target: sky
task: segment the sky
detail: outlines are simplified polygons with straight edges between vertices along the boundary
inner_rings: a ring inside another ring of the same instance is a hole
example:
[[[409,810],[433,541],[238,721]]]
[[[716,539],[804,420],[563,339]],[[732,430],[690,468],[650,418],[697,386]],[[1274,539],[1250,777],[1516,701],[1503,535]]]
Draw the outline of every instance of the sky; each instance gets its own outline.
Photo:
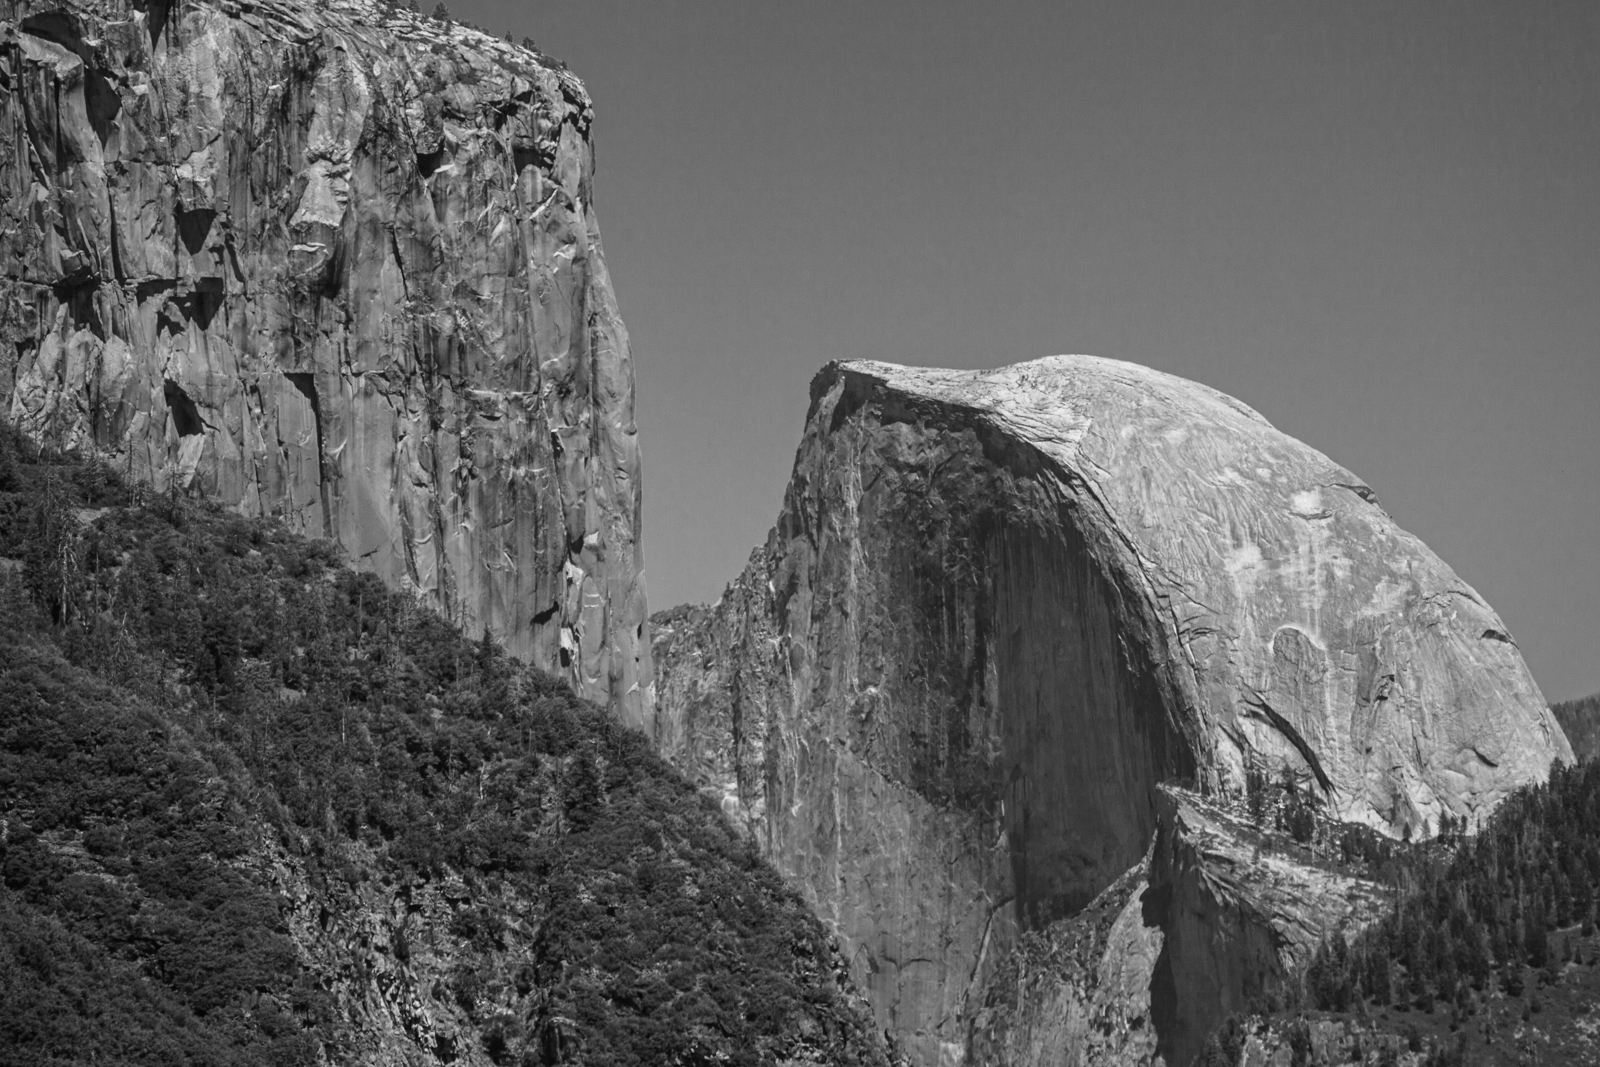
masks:
[[[1600,4],[1505,0],[1165,3],[635,0],[454,0],[454,16],[535,41],[583,78],[596,104],[596,202],[609,266],[632,340],[645,475],[644,537],[651,607],[715,599],[775,521],[803,426],[809,380],[829,359],[870,358],[930,366],[991,367],[1057,353],[1085,353],[1142,363],[1227,391],[1368,481],[1397,522],[1422,538],[1501,613],[1550,701],[1600,691],[1600,61]]]

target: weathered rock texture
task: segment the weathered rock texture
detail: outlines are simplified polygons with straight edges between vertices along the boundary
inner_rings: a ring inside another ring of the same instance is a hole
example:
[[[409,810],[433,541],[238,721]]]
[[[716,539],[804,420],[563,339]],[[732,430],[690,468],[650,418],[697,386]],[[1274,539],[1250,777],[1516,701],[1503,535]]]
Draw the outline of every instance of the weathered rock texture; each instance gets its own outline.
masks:
[[[1246,1022],[1246,1033],[1238,1067],[1348,1067],[1425,1067],[1432,1057],[1432,1050],[1410,1051],[1408,1041],[1402,1035],[1376,1032],[1369,1027],[1343,1020],[1312,1019],[1303,1023],[1304,1052],[1297,1057],[1288,1030],[1297,1024],[1252,1019]],[[1539,1062],[1531,1058],[1507,1062]]]
[[[1119,878],[1079,914],[1026,934],[989,980],[981,1006],[972,1020],[967,1062],[976,1067],[1132,1067],[1164,1063],[1157,1050],[1157,1035],[1151,1013],[1151,982],[1163,945],[1163,930],[1146,916],[1147,864],[1142,863]]]
[[[975,1067],[1142,1067],[1191,1064],[1206,1037],[1232,1015],[1244,1012],[1295,981],[1326,937],[1354,935],[1381,915],[1387,896],[1384,886],[1345,873],[1335,864],[1283,835],[1262,831],[1229,810],[1185,789],[1157,786],[1157,832],[1150,857],[1121,877],[1078,915],[1025,934],[988,982],[980,1011],[973,1017],[967,1062]]]
[[[1159,828],[1151,864],[1145,915],[1162,929],[1163,947],[1149,985],[1161,1052],[1169,1064],[1189,1064],[1208,1034],[1232,1014],[1244,1012],[1258,995],[1286,983],[1309,963],[1321,941],[1339,930],[1349,937],[1377,919],[1393,893],[1382,885],[1346,875],[1331,863],[1263,834],[1199,796],[1166,785],[1158,788]]]
[[[1444,563],[1392,521],[1359,479],[1217,391],[1133,365],[1085,357],[1057,357],[985,372],[922,370],[868,362],[829,365],[814,381],[807,425],[777,528],[716,606],[658,616],[659,743],[670,759],[716,794],[837,929],[880,1016],[924,1063],[960,1061],[985,979],[1018,932],[1074,914],[1144,855],[1156,826],[1156,783],[1188,779],[1206,791],[1241,788],[1246,764],[1288,765],[1316,781],[1332,814],[1394,833],[1428,833],[1443,810],[1473,818],[1571,753],[1501,621]]]
[[[247,514],[280,514],[294,529],[338,539],[361,566],[418,591],[473,633],[488,626],[516,653],[572,678],[587,697],[608,701],[632,723],[649,725],[653,704],[639,533],[639,468],[629,347],[604,266],[591,198],[590,103],[580,82],[554,61],[475,31],[362,0],[230,0],[50,3],[0,2],[0,189],[0,407],[21,430],[61,448],[93,450],[158,489],[196,487]]]

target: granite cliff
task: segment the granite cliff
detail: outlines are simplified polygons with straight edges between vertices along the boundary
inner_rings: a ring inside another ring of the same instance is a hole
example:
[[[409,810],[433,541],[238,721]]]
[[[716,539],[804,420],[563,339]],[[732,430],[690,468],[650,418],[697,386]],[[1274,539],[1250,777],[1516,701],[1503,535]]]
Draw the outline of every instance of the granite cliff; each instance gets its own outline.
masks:
[[[1245,815],[1179,787],[1157,786],[1157,830],[1150,855],[1116,881],[1079,914],[1027,932],[989,980],[971,1026],[966,1061],[976,1067],[1137,1067],[1151,1064],[1186,1065],[1194,1062],[1207,1035],[1225,1020],[1291,987],[1325,939],[1336,933],[1349,937],[1373,921],[1393,895],[1389,887],[1355,876],[1315,850],[1255,824]]]
[[[1163,951],[1155,963],[1148,989],[1162,1053],[1169,1064],[1192,1063],[1207,1035],[1229,1016],[1246,1011],[1261,995],[1289,983],[1310,961],[1322,941],[1339,930],[1352,935],[1377,918],[1394,894],[1388,886],[1353,876],[1280,835],[1262,833],[1244,818],[1183,789],[1163,786],[1157,788],[1158,828],[1149,876],[1151,891],[1144,896],[1145,916],[1162,931]]]
[[[988,978],[981,1003],[972,1019],[966,1062],[995,1067],[1122,1067],[1156,1062],[1158,1037],[1152,1016],[1151,981],[1165,942],[1160,924],[1147,921],[1144,897],[1148,888],[1148,862],[1143,862],[1118,879],[1078,914],[1026,933]]]
[[[197,490],[247,515],[281,516],[293,530],[338,540],[361,567],[421,594],[470,633],[490,629],[515,653],[562,675],[636,725],[649,725],[653,704],[639,530],[640,473],[629,344],[608,279],[592,204],[591,104],[581,83],[552,59],[473,30],[366,0],[6,1],[0,13],[0,411],[33,440],[109,458],[119,470],[156,488]]]
[[[983,993],[1020,933],[1074,917],[1142,859],[1158,831],[1161,782],[1185,782],[1205,794],[1240,793],[1250,768],[1286,769],[1311,783],[1327,815],[1397,836],[1428,836],[1444,813],[1476,823],[1511,790],[1572,755],[1505,627],[1486,603],[1418,540],[1397,527],[1360,479],[1217,391],[1134,365],[1085,357],[1056,357],[985,372],[924,370],[871,362],[832,364],[818,375],[792,478],[775,529],[718,603],[656,616],[658,743],[796,881],[839,936],[879,1018],[923,1064],[966,1060]],[[1192,1048],[1189,1023],[1154,1012],[1163,1047]],[[1177,979],[1232,965],[1185,951]],[[1160,848],[1152,862],[1167,884],[1182,878]]]

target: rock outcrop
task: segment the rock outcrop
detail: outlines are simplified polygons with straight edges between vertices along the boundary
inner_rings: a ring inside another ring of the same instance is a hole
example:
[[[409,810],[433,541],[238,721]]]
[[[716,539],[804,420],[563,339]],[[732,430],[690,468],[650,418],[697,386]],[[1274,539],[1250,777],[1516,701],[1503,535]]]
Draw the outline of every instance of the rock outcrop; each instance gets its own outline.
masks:
[[[1379,1033],[1346,1021],[1316,1020],[1285,1024],[1249,1020],[1239,1058],[1239,1067],[1294,1067],[1298,1063],[1308,1067],[1414,1067],[1423,1067],[1430,1062],[1438,1062],[1433,1049],[1411,1051],[1405,1038],[1397,1034]],[[1300,1054],[1295,1053],[1296,1036],[1301,1047]],[[1448,1054],[1448,1045],[1435,1047]]]
[[[1152,978],[1163,947],[1163,929],[1146,915],[1148,864],[1143,862],[1115,881],[1078,915],[1026,933],[989,979],[982,1003],[972,1021],[966,1061],[974,1067],[1142,1067],[1160,1062],[1151,1007]]]
[[[1243,820],[1187,791],[1163,785],[1157,789],[1159,830],[1153,852],[1145,915],[1161,929],[1163,949],[1150,980],[1152,1008],[1164,1060],[1171,1065],[1191,1064],[1208,1034],[1232,1014],[1245,1012],[1263,994],[1292,980],[1311,960],[1321,941],[1340,930],[1348,937],[1377,919],[1393,893],[1380,884],[1344,874],[1333,864],[1258,831]]]
[[[658,739],[665,754],[719,799],[836,929],[880,1017],[921,1063],[960,1062],[985,983],[1019,932],[1074,915],[1145,855],[1157,826],[1157,784],[1183,780],[1208,793],[1241,789],[1247,766],[1286,767],[1312,781],[1330,814],[1396,835],[1430,833],[1444,811],[1472,820],[1571,752],[1499,617],[1453,571],[1388,517],[1364,482],[1215,390],[1133,365],[1087,357],[1056,357],[985,372],[922,370],[866,361],[829,365],[814,382],[807,425],[778,524],[717,605],[657,616]]]
[[[592,206],[591,105],[582,85],[556,61],[473,30],[366,0],[10,1],[0,6],[0,261],[0,408],[21,431],[58,448],[97,452],[159,491],[193,487],[248,514],[280,515],[294,530],[337,539],[361,566],[420,593],[471,633],[490,628],[513,652],[564,675],[635,724],[648,726],[654,712],[639,534],[639,468],[629,344],[608,279]]]
[[[1379,917],[1389,897],[1385,886],[1353,875],[1325,857],[1185,789],[1157,786],[1157,832],[1150,856],[1116,881],[1080,914],[1026,934],[989,980],[980,1009],[973,1018],[967,1061],[973,1067],[1176,1067],[1194,1062],[1206,1037],[1231,1016],[1247,1012],[1296,982],[1323,940],[1337,933],[1349,938]]]

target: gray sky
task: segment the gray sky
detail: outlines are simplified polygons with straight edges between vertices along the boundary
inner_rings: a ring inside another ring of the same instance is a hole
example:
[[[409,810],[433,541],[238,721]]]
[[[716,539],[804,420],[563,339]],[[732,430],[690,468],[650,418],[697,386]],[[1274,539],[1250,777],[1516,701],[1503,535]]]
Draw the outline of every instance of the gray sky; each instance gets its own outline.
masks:
[[[645,465],[645,540],[652,607],[716,597],[775,519],[803,422],[810,376],[832,357],[979,368],[1057,353],[1087,353],[1143,363],[1223,389],[1371,482],[1395,519],[1431,545],[1502,613],[1551,701],[1600,690],[1600,3],[1548,2],[972,3],[454,0],[455,16],[535,40],[586,80],[597,108],[597,205],[612,274],[633,340]]]

